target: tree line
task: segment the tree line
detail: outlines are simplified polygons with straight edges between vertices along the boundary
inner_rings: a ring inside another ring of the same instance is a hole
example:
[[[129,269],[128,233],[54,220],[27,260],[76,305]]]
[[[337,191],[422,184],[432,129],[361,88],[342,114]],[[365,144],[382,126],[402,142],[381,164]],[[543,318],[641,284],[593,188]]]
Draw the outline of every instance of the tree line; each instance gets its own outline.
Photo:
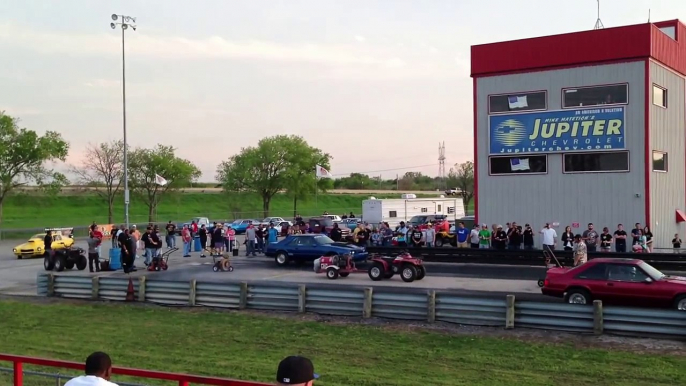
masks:
[[[255,146],[247,147],[219,164],[216,171],[217,184],[226,192],[253,192],[261,198],[264,217],[268,216],[271,200],[278,192],[284,192],[293,198],[293,213],[297,212],[298,199],[332,189],[362,189],[433,190],[449,187],[465,191],[465,206],[470,202],[473,185],[473,164],[469,162],[453,167],[445,181],[415,172],[408,172],[398,179],[384,180],[359,173],[333,180],[316,178],[316,164],[330,170],[331,155],[309,145],[302,137],[291,135],[279,135],[261,139]],[[47,166],[56,161],[65,162],[69,152],[69,144],[58,133],[50,131],[41,136],[35,132],[19,126],[20,120],[0,112],[0,143],[5,144],[0,147],[0,222],[2,218],[2,206],[5,199],[13,190],[32,184],[48,192],[57,192],[70,183],[65,175]],[[176,156],[176,148],[159,144],[152,148],[130,148],[128,152],[128,183],[133,197],[147,205],[149,221],[154,221],[155,208],[170,193],[192,185],[202,175],[199,169],[192,161]],[[115,201],[123,192],[123,167],[124,145],[121,140],[86,146],[83,159],[76,165],[70,165],[69,170],[78,185],[88,187],[102,198],[107,207],[109,223],[113,222]],[[159,184],[155,175],[162,176],[168,183]]]

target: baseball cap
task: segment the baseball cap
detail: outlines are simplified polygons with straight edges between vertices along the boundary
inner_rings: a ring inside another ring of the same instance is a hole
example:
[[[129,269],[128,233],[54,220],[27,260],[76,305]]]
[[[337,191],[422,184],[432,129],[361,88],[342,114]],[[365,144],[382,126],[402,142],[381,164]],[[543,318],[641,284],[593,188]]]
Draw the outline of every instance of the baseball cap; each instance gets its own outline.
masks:
[[[319,375],[314,373],[314,367],[310,359],[299,356],[289,356],[281,361],[278,367],[276,381],[282,384],[302,384],[319,378]]]

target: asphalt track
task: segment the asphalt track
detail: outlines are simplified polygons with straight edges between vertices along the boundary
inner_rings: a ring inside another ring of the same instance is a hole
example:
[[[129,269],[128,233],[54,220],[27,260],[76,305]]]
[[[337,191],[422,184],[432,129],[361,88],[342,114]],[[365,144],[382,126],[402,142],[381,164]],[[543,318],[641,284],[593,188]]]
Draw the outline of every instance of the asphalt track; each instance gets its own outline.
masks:
[[[541,295],[536,281],[546,273],[544,267],[509,266],[427,263],[427,276],[424,280],[406,284],[398,277],[378,282],[372,282],[367,275],[366,271],[336,280],[329,280],[322,274],[315,274],[310,263],[282,268],[276,266],[274,260],[263,256],[251,257],[240,256],[233,259],[234,272],[212,272],[212,257],[200,258],[198,253],[193,253],[191,258],[183,258],[180,250],[170,256],[168,272],[147,272],[142,269],[132,274],[134,277],[146,275],[150,278],[179,281],[187,281],[192,280],[218,282],[226,280],[263,281],[293,283],[339,285],[343,286],[425,288],[455,291],[477,296],[503,296],[507,294],[514,294],[521,298],[540,301],[559,301]],[[18,259],[10,252],[18,242],[0,242],[0,293],[12,295],[36,295],[36,277],[38,273],[44,272],[42,259]],[[61,273],[67,275],[95,275],[85,271],[72,270]],[[122,271],[98,273],[98,275],[112,277],[125,276]],[[106,240],[103,244],[103,255],[107,256],[110,243]],[[85,240],[77,240],[76,246],[85,247]],[[143,267],[142,260],[137,260],[137,266]]]

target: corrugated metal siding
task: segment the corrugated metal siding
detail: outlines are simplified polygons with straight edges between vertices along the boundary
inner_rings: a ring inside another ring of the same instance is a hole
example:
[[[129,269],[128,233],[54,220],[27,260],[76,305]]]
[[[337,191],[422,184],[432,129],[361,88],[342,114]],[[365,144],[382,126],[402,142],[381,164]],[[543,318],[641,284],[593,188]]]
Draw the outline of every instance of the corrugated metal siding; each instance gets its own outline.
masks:
[[[656,27],[648,23],[636,25],[617,27],[511,41],[471,46],[471,72],[472,76],[556,67],[607,61],[646,58],[650,55],[651,47],[651,29]]]
[[[545,222],[559,222],[562,226],[578,221],[584,229],[584,223],[593,222],[598,227],[607,226],[613,230],[620,222],[631,228],[630,224],[645,221],[644,139],[645,129],[644,111],[645,61],[585,67],[551,71],[490,77],[477,79],[478,165],[479,221],[490,224],[514,221],[523,224],[528,222],[535,228],[542,227]],[[488,95],[533,90],[548,90],[548,105],[550,110],[561,109],[561,88],[624,82],[629,82],[629,105],[626,109],[626,137],[627,148],[630,152],[630,173],[606,173],[562,174],[562,154],[552,154],[548,156],[548,175],[489,176],[488,147],[488,122],[487,105]],[[540,236],[535,239],[540,244]]]
[[[651,32],[651,56],[658,61],[682,74],[686,74],[686,26],[677,20],[664,23],[666,25],[673,25],[676,31],[677,41],[663,33],[658,26],[653,25]],[[663,26],[662,22],[659,26]]]
[[[656,106],[652,102],[652,88],[650,98],[650,149],[668,152],[668,173],[650,172],[651,206],[651,218],[654,237],[654,247],[663,248],[670,248],[674,233],[680,232],[683,236],[684,226],[683,222],[680,227],[675,221],[675,211],[679,209],[683,210],[686,205],[686,164],[686,133],[685,98],[686,88],[684,78],[654,62],[650,64],[651,83],[667,88],[668,100],[668,109]]]

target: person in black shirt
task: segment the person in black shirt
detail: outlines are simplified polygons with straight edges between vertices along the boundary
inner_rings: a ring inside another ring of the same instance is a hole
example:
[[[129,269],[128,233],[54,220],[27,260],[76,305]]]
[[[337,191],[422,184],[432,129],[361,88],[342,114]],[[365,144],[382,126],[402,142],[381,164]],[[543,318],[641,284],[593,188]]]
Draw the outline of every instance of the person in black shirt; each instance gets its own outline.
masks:
[[[333,241],[337,242],[341,241],[342,237],[342,230],[339,228],[338,223],[334,223],[333,227],[330,233],[330,237]]]
[[[562,244],[565,251],[572,251],[574,246],[574,240],[575,236],[570,226],[566,226],[564,232],[561,237]]]
[[[166,240],[167,248],[171,249],[175,247],[175,245],[176,225],[173,224],[170,220],[166,226],[167,235],[166,233]]]
[[[603,227],[603,232],[600,236],[601,245],[600,245],[602,253],[603,252],[610,252],[611,250],[612,240],[613,236],[609,233],[609,229],[607,227]]]
[[[50,230],[46,230],[46,234],[44,237],[44,247],[45,253],[49,255],[51,250],[52,250],[52,239],[53,241],[52,233]]]
[[[494,237],[494,245],[495,249],[502,250],[506,249],[507,241],[507,233],[503,230],[501,225],[498,225]]]
[[[515,250],[519,250],[521,245],[521,239],[522,237],[521,232],[521,228],[516,225],[517,224],[513,222],[512,227],[509,231],[508,239],[509,241],[509,249]]]
[[[201,253],[200,258],[205,258],[206,257],[205,252],[207,245],[208,234],[205,225],[203,224],[199,230],[198,234],[199,234],[200,243],[201,247]]]
[[[350,212],[349,216],[347,217],[352,219],[356,218],[353,212]]]
[[[410,240],[412,247],[418,248],[421,247],[422,243],[422,238],[423,234],[422,233],[419,229],[418,227],[414,227],[410,233]]]
[[[222,248],[224,247],[224,239],[222,235],[222,225],[220,224],[214,227],[212,234],[212,246],[214,250],[214,254],[217,256],[220,256],[222,252]]]
[[[264,249],[265,245],[264,241],[265,235],[265,231],[262,225],[258,225],[255,232],[256,236],[256,241],[257,247],[256,245],[257,252],[262,253],[264,253]]]
[[[121,249],[121,257],[124,273],[128,273],[132,272],[133,258],[133,240],[130,236],[128,228],[126,229],[120,234],[119,238]]]
[[[682,241],[677,232],[677,234],[674,235],[674,239],[672,241],[674,252],[675,253],[679,253],[679,249],[680,251]]]
[[[626,252],[627,234],[624,230],[622,224],[618,224],[618,229],[614,232],[615,246],[615,251],[619,253],[624,253]]]
[[[532,229],[529,224],[525,224],[525,228],[523,234],[523,239],[524,249],[530,250],[534,248],[534,234]]]

